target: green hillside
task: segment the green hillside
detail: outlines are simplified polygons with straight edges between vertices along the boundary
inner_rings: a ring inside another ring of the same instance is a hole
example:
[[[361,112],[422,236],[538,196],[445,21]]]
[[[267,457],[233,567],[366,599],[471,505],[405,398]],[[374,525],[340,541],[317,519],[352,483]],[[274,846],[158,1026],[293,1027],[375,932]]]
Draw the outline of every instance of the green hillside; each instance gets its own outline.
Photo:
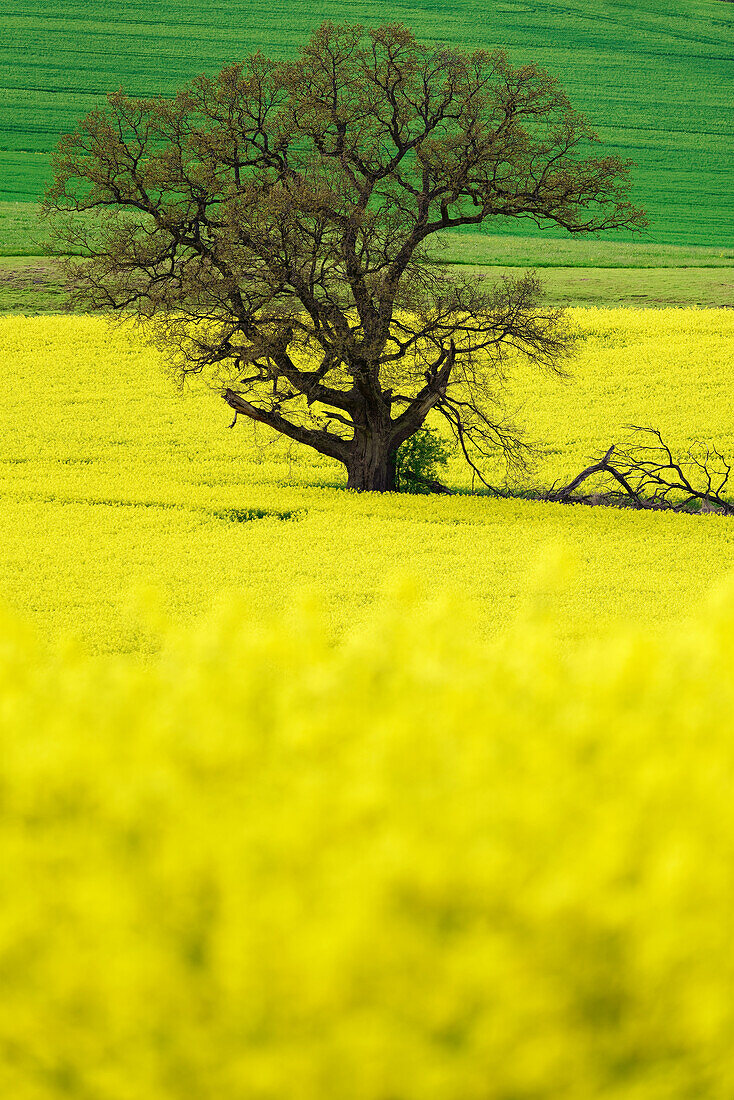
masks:
[[[734,127],[734,5],[723,0],[472,0],[396,0],[390,3],[355,0],[288,1],[158,0],[153,4],[116,0],[58,0],[48,7],[26,0],[12,0],[0,20],[0,200],[32,201],[41,194],[49,172],[48,154],[58,138],[107,91],[121,86],[134,93],[168,92],[201,70],[211,71],[257,48],[278,55],[292,54],[310,30],[325,17],[368,22],[402,20],[422,38],[464,46],[506,46],[514,60],[537,60],[562,77],[573,102],[592,116],[608,149],[636,160],[636,197],[651,214],[650,241],[730,247],[734,242]]]

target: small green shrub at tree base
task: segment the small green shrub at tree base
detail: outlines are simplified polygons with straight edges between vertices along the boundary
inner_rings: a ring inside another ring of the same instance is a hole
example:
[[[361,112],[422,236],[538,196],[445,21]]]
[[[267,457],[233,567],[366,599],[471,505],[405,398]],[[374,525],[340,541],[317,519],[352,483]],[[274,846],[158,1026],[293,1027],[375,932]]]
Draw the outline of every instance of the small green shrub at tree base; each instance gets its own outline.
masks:
[[[396,458],[396,487],[399,491],[411,493],[430,493],[438,479],[439,467],[446,467],[451,448],[432,430],[425,427],[417,432],[399,447]]]

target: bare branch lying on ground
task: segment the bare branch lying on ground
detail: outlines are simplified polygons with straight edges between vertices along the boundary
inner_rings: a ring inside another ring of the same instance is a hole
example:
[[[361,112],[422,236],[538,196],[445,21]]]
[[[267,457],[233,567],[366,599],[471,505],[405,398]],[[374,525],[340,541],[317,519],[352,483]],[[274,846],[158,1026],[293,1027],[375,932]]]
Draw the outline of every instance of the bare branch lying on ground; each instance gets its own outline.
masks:
[[[542,495],[542,499],[567,503],[625,505],[643,509],[690,511],[697,502],[701,511],[712,511],[734,516],[734,504],[723,496],[732,468],[717,448],[701,443],[694,444],[683,459],[676,459],[657,428],[629,425],[633,430],[655,441],[625,449],[612,445],[601,460],[587,467],[566,485],[559,488],[553,487]],[[580,492],[579,487],[596,474],[606,474],[614,482],[613,487],[591,493]]]

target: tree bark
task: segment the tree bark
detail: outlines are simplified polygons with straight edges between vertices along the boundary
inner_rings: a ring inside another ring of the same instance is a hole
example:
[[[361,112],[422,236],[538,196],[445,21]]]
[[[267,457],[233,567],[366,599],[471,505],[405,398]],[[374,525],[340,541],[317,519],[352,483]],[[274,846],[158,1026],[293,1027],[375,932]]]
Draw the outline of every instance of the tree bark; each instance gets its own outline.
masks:
[[[348,474],[347,487],[354,490],[383,492],[396,490],[396,453],[388,438],[373,433],[356,433],[346,463]]]

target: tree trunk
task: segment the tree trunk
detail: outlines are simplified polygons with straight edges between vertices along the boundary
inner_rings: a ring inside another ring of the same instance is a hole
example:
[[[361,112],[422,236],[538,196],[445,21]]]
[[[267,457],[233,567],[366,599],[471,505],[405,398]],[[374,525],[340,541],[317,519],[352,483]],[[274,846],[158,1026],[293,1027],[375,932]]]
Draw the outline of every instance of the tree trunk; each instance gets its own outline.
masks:
[[[349,457],[346,462],[348,473],[348,488],[363,491],[396,491],[396,454],[386,438],[373,434],[355,434]]]

